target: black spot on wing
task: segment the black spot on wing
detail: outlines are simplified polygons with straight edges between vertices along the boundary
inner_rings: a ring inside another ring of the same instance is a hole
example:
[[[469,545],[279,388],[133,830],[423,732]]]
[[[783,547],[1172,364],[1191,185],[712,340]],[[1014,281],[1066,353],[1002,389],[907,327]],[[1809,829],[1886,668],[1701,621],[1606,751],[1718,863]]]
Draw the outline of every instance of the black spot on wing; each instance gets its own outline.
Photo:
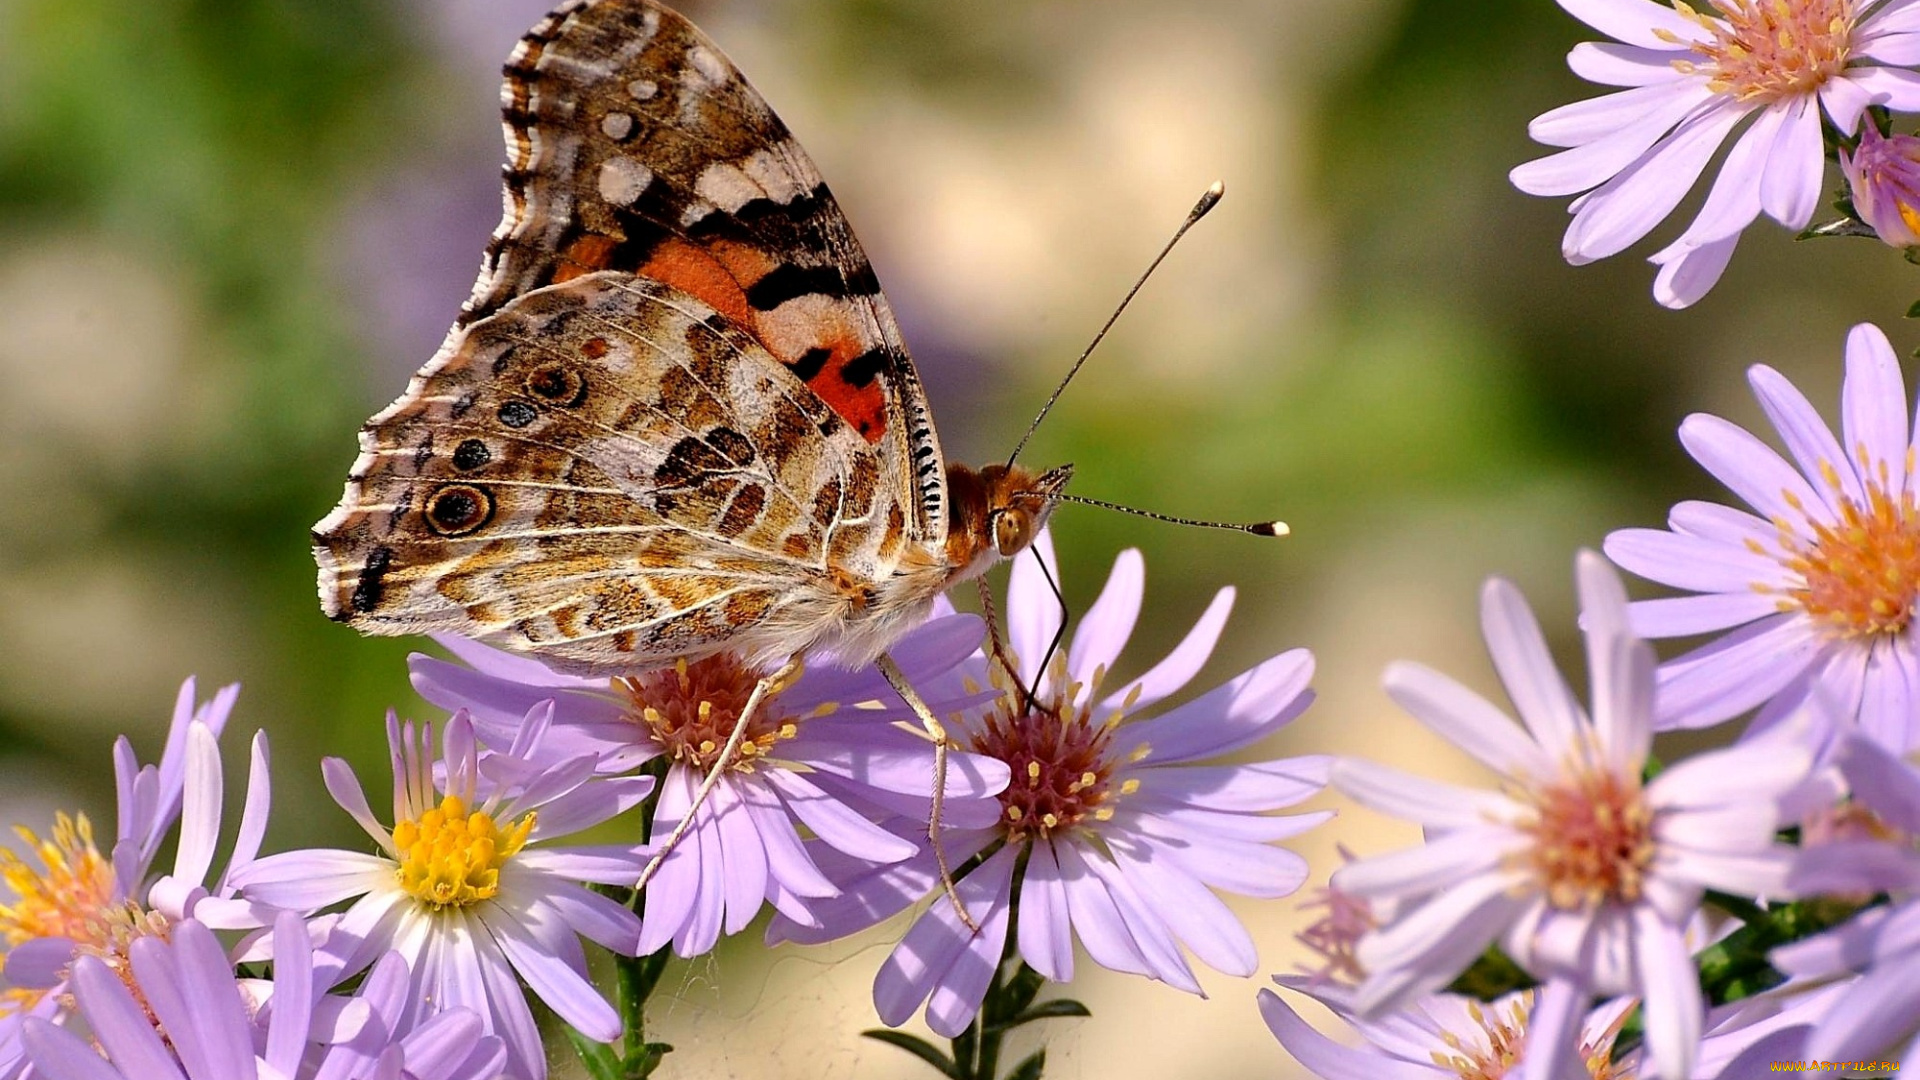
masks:
[[[384,590],[383,578],[390,568],[392,553],[389,547],[381,546],[375,548],[369,555],[361,569],[357,583],[350,599],[350,607],[354,613],[365,614],[374,610],[380,603]]]

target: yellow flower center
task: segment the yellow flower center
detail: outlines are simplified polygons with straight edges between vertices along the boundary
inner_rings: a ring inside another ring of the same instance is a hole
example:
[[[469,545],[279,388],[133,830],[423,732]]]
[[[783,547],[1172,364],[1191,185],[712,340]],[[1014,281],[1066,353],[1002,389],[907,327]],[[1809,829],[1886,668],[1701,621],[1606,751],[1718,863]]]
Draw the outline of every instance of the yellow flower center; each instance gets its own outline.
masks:
[[[1638,776],[1624,775],[1594,763],[1592,755],[1574,765],[1559,781],[1521,795],[1535,808],[1535,821],[1524,829],[1535,841],[1522,857],[1549,903],[1563,910],[1590,910],[1610,901],[1629,905],[1640,899],[1646,873],[1654,858],[1653,817]]]
[[[51,839],[44,840],[22,826],[14,831],[42,865],[38,870],[10,850],[0,850],[0,878],[14,897],[11,903],[0,906],[0,940],[9,948],[40,937],[63,937],[74,941],[79,951],[99,957],[126,978],[125,950],[134,937],[149,934],[167,936],[166,920],[127,901],[114,901],[114,877],[110,861],[97,850],[87,816],[57,814]],[[44,991],[13,987],[0,994],[0,1016],[33,1006]]]
[[[1835,491],[1840,511],[1838,521],[1827,524],[1808,517],[1802,527],[1776,519],[1782,564],[1801,578],[1802,585],[1784,590],[1780,603],[1782,610],[1802,609],[1833,634],[1845,638],[1901,633],[1911,620],[1916,599],[1920,597],[1920,511],[1911,492],[1896,498],[1888,493],[1884,467],[1881,479],[1868,485],[1865,507],[1839,491],[1839,479],[1830,466],[1822,468],[1829,487]],[[1749,547],[1765,555],[1764,548],[1750,542]],[[1789,496],[1795,511],[1803,509]],[[1783,592],[1762,586],[1762,592]]]
[[[464,907],[492,898],[498,891],[500,871],[510,857],[523,847],[537,817],[531,812],[503,830],[486,811],[469,811],[463,799],[449,794],[415,820],[399,822],[393,830],[394,843],[401,857],[397,875],[400,886],[420,901],[435,908]]]
[[[725,745],[762,674],[733,654],[723,654],[689,662],[681,660],[673,667],[613,680],[613,690],[627,699],[630,717],[644,726],[663,747],[670,759],[704,772],[712,767]],[[796,737],[801,717],[783,716],[776,707],[778,694],[763,699],[729,767],[748,774],[782,742]],[[824,716],[836,710],[829,703],[813,711],[812,716]]]
[[[1762,104],[1816,92],[1845,67],[1852,54],[1852,35],[1856,13],[1855,0],[1714,0],[1722,18],[1709,17],[1676,0],[1676,11],[1708,32],[1708,40],[1686,43],[1699,60],[1676,60],[1673,67],[1685,74],[1706,74],[1710,91]],[[1682,44],[1678,37],[1664,30],[1655,33],[1672,44]]]

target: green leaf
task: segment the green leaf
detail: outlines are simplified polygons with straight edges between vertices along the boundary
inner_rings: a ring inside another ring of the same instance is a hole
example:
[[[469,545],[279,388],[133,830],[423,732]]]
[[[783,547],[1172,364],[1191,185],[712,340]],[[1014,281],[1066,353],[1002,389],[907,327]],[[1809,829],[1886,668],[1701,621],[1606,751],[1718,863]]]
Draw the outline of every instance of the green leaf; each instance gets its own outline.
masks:
[[[576,1053],[589,1075],[595,1080],[626,1080],[621,1060],[610,1045],[591,1040],[572,1028],[567,1026],[566,1033]]]
[[[870,1029],[860,1033],[865,1037],[894,1046],[917,1056],[951,1080],[966,1080],[960,1074],[952,1059],[927,1042],[914,1036],[889,1029]]]
[[[1795,237],[1799,240],[1835,236],[1848,236],[1877,238],[1878,234],[1872,227],[1852,217],[1844,217],[1807,228]]]
[[[1909,319],[1920,318],[1920,301],[1916,301],[1905,313],[1905,317]]]
[[[1022,1061],[1008,1075],[1006,1080],[1038,1080],[1042,1075],[1045,1063],[1046,1052],[1044,1047]]]
[[[1057,1018],[1087,1018],[1091,1016],[1090,1010],[1080,1002],[1067,999],[1059,999],[1046,1002],[1025,1010],[1009,1020],[992,1025],[988,1028],[989,1032],[1004,1032],[1035,1021]]]
[[[1532,988],[1539,984],[1497,947],[1492,945],[1446,988],[1448,992],[1470,996],[1482,1001],[1492,1001],[1514,991]]]

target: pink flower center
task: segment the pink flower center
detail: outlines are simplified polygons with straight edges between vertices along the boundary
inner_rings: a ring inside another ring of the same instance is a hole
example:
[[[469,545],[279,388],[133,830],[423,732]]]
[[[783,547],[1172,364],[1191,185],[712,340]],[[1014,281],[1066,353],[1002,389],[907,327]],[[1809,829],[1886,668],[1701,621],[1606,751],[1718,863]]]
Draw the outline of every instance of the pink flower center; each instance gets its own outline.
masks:
[[[1483,1006],[1481,1002],[1467,1002],[1467,1011],[1475,1027],[1463,1036],[1447,1030],[1440,1033],[1448,1051],[1431,1053],[1431,1059],[1438,1067],[1451,1070],[1462,1080],[1510,1080],[1518,1075],[1518,1065],[1523,1057],[1534,1000],[1533,990],[1518,993],[1500,1003]],[[1612,1062],[1612,1050],[1630,1010],[1623,1010],[1610,1028],[1582,1036],[1578,1052],[1591,1080],[1630,1080],[1632,1073]]]
[[[1675,68],[1685,74],[1705,74],[1711,91],[1762,104],[1816,92],[1843,69],[1852,55],[1852,32],[1855,21],[1855,0],[1715,0],[1723,18],[1709,17],[1676,0],[1675,10],[1707,31],[1708,39],[1684,43],[1701,59],[1674,61]],[[1682,40],[1663,30],[1658,35],[1676,45]]]
[[[1312,900],[1301,906],[1302,910],[1323,909],[1322,916],[1295,937],[1321,958],[1323,963],[1312,974],[1318,980],[1335,980],[1355,985],[1366,978],[1366,970],[1358,959],[1357,946],[1360,938],[1380,925],[1367,899],[1340,890],[1329,885]],[[1352,862],[1352,857],[1342,845],[1339,852],[1344,860]]]
[[[627,699],[631,717],[658,741],[672,760],[703,771],[711,768],[723,749],[762,674],[730,652],[692,662],[680,661],[673,667],[613,680],[613,690]],[[769,695],[750,722],[730,768],[748,774],[778,743],[798,735],[800,718],[784,716],[776,707],[778,695]],[[832,711],[832,706],[825,706],[814,715]]]
[[[1850,638],[1901,633],[1909,625],[1920,590],[1920,511],[1911,492],[1895,497],[1889,494],[1883,481],[1868,485],[1865,507],[1846,495],[1838,495],[1839,519],[1829,524],[1809,518],[1799,530],[1782,521],[1775,521],[1784,555],[1782,564],[1801,578],[1801,586],[1785,590],[1781,602],[1782,610],[1802,609],[1837,637]],[[1840,483],[1828,468],[1827,484],[1837,491]]]
[[[1074,707],[1068,703],[1082,698],[1081,687],[1066,680],[1064,660],[1055,665],[1053,686],[1064,688],[1025,708],[1026,698],[1019,688],[1008,689],[972,740],[972,751],[1002,760],[1009,768],[1012,778],[999,799],[1003,807],[1002,827],[1010,842],[1023,842],[1036,835],[1043,838],[1090,820],[1099,821],[1112,817],[1111,798],[1138,789],[1137,779],[1114,785],[1111,780],[1115,763],[1110,758],[1112,734],[1125,714],[1124,706],[1103,722],[1094,720],[1090,706]],[[1091,702],[1093,691],[1087,687],[1084,697]]]
[[[1526,829],[1535,841],[1524,857],[1550,904],[1563,910],[1590,910],[1608,902],[1631,904],[1641,897],[1644,879],[1654,857],[1653,816],[1638,776],[1625,775],[1584,760],[1557,781],[1526,794],[1538,816]]]

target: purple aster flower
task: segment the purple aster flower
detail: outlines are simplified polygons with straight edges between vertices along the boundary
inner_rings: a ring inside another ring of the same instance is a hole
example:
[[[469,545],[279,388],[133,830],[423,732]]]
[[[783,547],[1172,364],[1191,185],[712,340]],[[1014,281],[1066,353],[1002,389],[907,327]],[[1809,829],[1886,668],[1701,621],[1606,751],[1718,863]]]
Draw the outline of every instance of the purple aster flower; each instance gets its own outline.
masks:
[[[13,898],[0,908],[0,942],[4,942],[5,980],[0,991],[0,1079],[19,1075],[26,1065],[20,1023],[28,1015],[62,1023],[68,1016],[64,1002],[67,974],[77,952],[123,957],[132,940],[164,930],[210,897],[203,883],[212,866],[224,798],[218,739],[237,699],[238,685],[224,687],[208,702],[197,704],[194,679],[181,684],[160,765],[140,766],[126,737],[116,740],[113,753],[118,801],[116,839],[103,856],[86,815],[58,815],[51,838],[43,841],[21,828],[39,868],[9,851],[0,851],[0,874]],[[266,823],[265,734],[255,736],[247,806],[228,869],[245,864],[256,851]],[[215,884],[208,912],[227,927],[262,926],[261,914],[232,899],[232,889],[223,880]],[[180,825],[172,872],[154,883],[149,876],[162,844]]]
[[[749,924],[765,902],[802,925],[818,925],[809,908],[836,891],[801,838],[803,829],[823,847],[862,865],[899,862],[919,853],[923,844],[872,822],[878,809],[926,815],[932,797],[933,747],[920,733],[897,726],[913,717],[874,667],[846,670],[821,656],[787,687],[766,699],[733,760],[647,888],[641,953],[671,945],[680,956],[699,956]],[[552,701],[553,720],[545,755],[597,754],[600,772],[625,773],[664,755],[669,759],[653,816],[653,839],[665,839],[687,814],[697,789],[720,755],[750,694],[765,671],[728,654],[612,680],[561,675],[532,660],[451,637],[439,639],[464,665],[416,655],[410,660],[415,686],[426,699],[445,708],[469,710],[480,739],[492,747],[510,743],[525,711],[538,702]],[[943,612],[905,636],[889,653],[914,686],[930,685],[974,653],[984,633],[978,617]],[[998,813],[993,796],[1007,785],[1006,769],[1000,763],[955,753],[950,760],[943,813],[962,820]],[[938,713],[970,703],[979,697],[959,691],[926,696]]]
[[[1777,697],[1787,703],[1815,686],[1839,717],[1899,753],[1920,742],[1920,666],[1913,616],[1920,585],[1920,489],[1913,479],[1914,444],[1899,364],[1880,329],[1861,323],[1847,338],[1839,440],[1808,402],[1783,376],[1763,365],[1750,369],[1750,383],[1795,464],[1727,420],[1696,413],[1681,424],[1680,437],[1690,454],[1759,514],[1704,502],[1681,502],[1670,511],[1669,530],[1625,529],[1607,536],[1606,555],[1631,572],[1699,595],[1632,604],[1632,627],[1644,637],[1726,633],[1661,667],[1660,728],[1699,727],[1722,721]]]
[[[1482,622],[1489,653],[1525,727],[1459,684],[1417,664],[1390,666],[1384,687],[1404,709],[1504,777],[1498,791],[1473,791],[1358,760],[1342,760],[1334,770],[1335,785],[1370,807],[1423,824],[1429,841],[1420,847],[1363,860],[1335,872],[1334,886],[1359,896],[1405,902],[1390,921],[1361,940],[1356,957],[1368,974],[1355,999],[1359,1012],[1372,1016],[1401,1007],[1447,984],[1497,938],[1511,957],[1545,984],[1533,1023],[1552,1032],[1569,1032],[1587,996],[1639,995],[1646,1003],[1649,1076],[1678,1080],[1689,1076],[1702,1029],[1704,1006],[1684,933],[1707,888],[1760,897],[1783,895],[1792,851],[1772,840],[1782,816],[1780,800],[1806,777],[1814,759],[1798,723],[1784,723],[1766,738],[1690,758],[1643,782],[1652,736],[1655,690],[1652,650],[1628,630],[1626,600],[1618,576],[1598,555],[1583,551],[1576,565],[1594,699],[1590,715],[1556,671],[1539,626],[1516,588],[1496,578],[1483,591]],[[1572,1040],[1553,1038],[1557,1056]],[[1550,1076],[1557,1060],[1539,1066]]]
[[[329,792],[381,849],[377,854],[338,850],[305,850],[268,856],[244,868],[234,879],[247,898],[309,914],[350,899],[353,903],[329,925],[322,964],[334,983],[358,973],[390,950],[401,953],[411,969],[404,1026],[411,1027],[435,1009],[453,1005],[470,1009],[506,1044],[510,1073],[521,1080],[542,1080],[546,1057],[519,980],[523,980],[559,1017],[588,1037],[605,1043],[619,1036],[622,1021],[589,982],[578,934],[624,955],[634,955],[640,925],[633,912],[579,883],[631,884],[642,862],[630,848],[564,848],[546,841],[601,823],[638,804],[652,786],[649,777],[593,779],[595,760],[590,754],[543,764],[540,751],[552,706],[543,703],[527,713],[516,742],[482,766],[470,723],[459,713],[445,724],[439,791],[436,795],[431,725],[417,729],[388,718],[396,822],[390,830],[376,819],[352,770],[341,759],[327,759],[322,767]]]
[[[1642,0],[1559,0],[1564,9],[1614,41],[1577,45],[1568,58],[1573,72],[1594,83],[1628,88],[1549,111],[1534,120],[1529,130],[1536,142],[1568,149],[1514,168],[1511,181],[1529,195],[1576,195],[1562,250],[1570,263],[1581,264],[1616,254],[1645,236],[1676,208],[1720,148],[1747,119],[1696,218],[1681,236],[1651,259],[1660,266],[1654,292],[1659,303],[1678,309],[1699,300],[1720,277],[1743,230],[1763,212],[1795,231],[1807,226],[1820,198],[1825,158],[1821,113],[1842,133],[1851,134],[1870,103],[1904,111],[1920,108],[1920,76],[1904,68],[1920,59],[1920,8],[1905,0],[1717,0],[1714,15]]]
[[[1891,906],[1869,908],[1827,933],[1774,950],[1769,959],[1776,968],[1792,977],[1788,991],[1827,985],[1829,1004],[1812,1025],[1805,1056],[1825,1060],[1913,1059],[1920,1051],[1920,913],[1920,769],[1863,736],[1846,739],[1832,756],[1848,785],[1852,805],[1872,819],[1827,842],[1805,848],[1796,865],[1791,884],[1802,893],[1858,898],[1886,892],[1897,898]]]
[[[1850,189],[1852,204],[1857,215],[1888,245],[1903,248],[1920,247],[1920,136],[1904,135],[1882,136],[1874,123],[1866,123],[1863,128],[1858,146],[1850,153],[1842,147],[1840,161]]]
[[[1359,1034],[1364,1043],[1356,1047],[1339,1044],[1308,1025],[1280,995],[1264,988],[1259,995],[1259,1008],[1271,1031],[1289,1054],[1322,1080],[1498,1080],[1519,1076],[1533,1032],[1532,1018],[1540,1012],[1534,991],[1522,991],[1485,1003],[1455,994],[1427,995],[1401,1010],[1373,1020],[1354,1009],[1350,988],[1277,976],[1276,983],[1316,998]],[[1588,1013],[1580,1025],[1577,1056],[1592,1080],[1630,1080],[1635,1074],[1630,1063],[1617,1067],[1611,1061],[1614,1044],[1635,1002],[1620,998]]]
[[[1317,756],[1237,765],[1201,762],[1255,743],[1294,719],[1310,704],[1313,660],[1304,649],[1280,654],[1196,699],[1143,720],[1137,717],[1185,686],[1209,657],[1231,605],[1231,590],[1223,590],[1184,641],[1145,675],[1108,693],[1101,688],[1140,614],[1144,570],[1139,553],[1127,551],[1070,642],[1041,678],[1040,666],[1060,624],[1056,597],[1031,559],[1016,562],[1008,591],[1007,622],[1020,682],[1037,686],[1032,703],[982,658],[970,659],[962,677],[969,687],[991,682],[1002,690],[991,706],[960,717],[954,735],[975,752],[1003,761],[1013,774],[996,817],[971,826],[956,820],[940,841],[953,864],[980,859],[957,883],[957,893],[979,930],[970,932],[945,898],[932,902],[883,964],[875,981],[875,1006],[885,1024],[900,1025],[924,1002],[931,1029],[951,1039],[971,1024],[1005,951],[1016,872],[1021,875],[1017,938],[1019,954],[1034,970],[1057,982],[1073,978],[1075,935],[1097,964],[1201,992],[1181,947],[1217,969],[1245,977],[1258,969],[1254,943],[1213,889],[1264,898],[1288,895],[1306,879],[1303,859],[1270,843],[1296,835],[1330,815],[1268,816],[1321,790],[1329,762]],[[828,866],[844,893],[817,906],[818,928],[776,917],[768,939],[815,943],[847,934],[900,912],[938,887],[931,853],[888,867]],[[1045,533],[1034,543],[1035,557],[1053,561]]]
[[[404,960],[392,953],[375,966],[351,1000],[314,994],[312,946],[298,918],[286,913],[275,937],[273,982],[257,992],[251,980],[239,979],[214,934],[196,920],[175,923],[169,935],[135,940],[121,965],[88,954],[74,963],[72,993],[94,1041],[37,1017],[26,1021],[24,1043],[36,1072],[53,1080],[149,1080],[168,1077],[209,1080],[493,1080],[506,1062],[500,1040],[484,1035],[478,1015],[460,1008],[436,1013],[410,1028],[398,1027],[407,981]]]

